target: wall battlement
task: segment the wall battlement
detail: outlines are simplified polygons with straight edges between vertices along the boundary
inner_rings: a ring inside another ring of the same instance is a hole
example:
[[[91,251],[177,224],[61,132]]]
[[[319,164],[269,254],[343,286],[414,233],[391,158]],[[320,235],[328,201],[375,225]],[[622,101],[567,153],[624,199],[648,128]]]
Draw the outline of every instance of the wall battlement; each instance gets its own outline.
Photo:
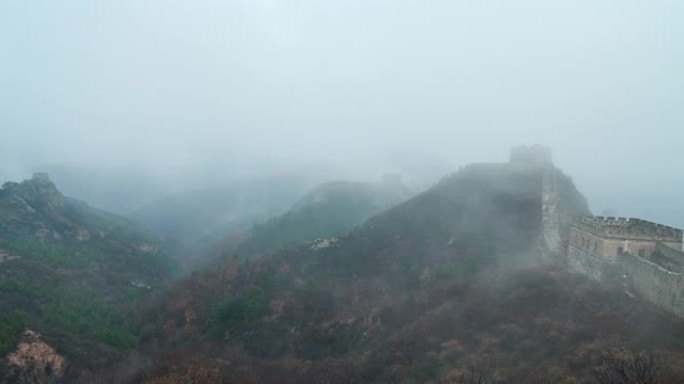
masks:
[[[683,238],[683,230],[672,227],[636,218],[596,216],[598,217],[580,217],[575,219],[572,224],[580,228],[603,238],[622,239],[637,239],[652,240],[681,243]]]
[[[523,172],[533,171],[542,173],[541,196],[543,230],[539,238],[539,247],[543,262],[559,263],[569,271],[586,275],[597,281],[620,279],[629,293],[634,292],[644,299],[677,316],[684,318],[684,253],[682,247],[684,232],[680,229],[636,218],[596,216],[572,217],[561,210],[558,182],[552,161],[550,150],[543,146],[513,147],[509,164],[512,170]]]
[[[684,318],[684,254],[681,250],[683,230],[635,218],[615,217],[578,217],[571,222],[571,239],[568,245],[567,254],[569,269],[600,281],[611,276],[621,278],[627,289],[637,293],[643,298],[669,312]]]

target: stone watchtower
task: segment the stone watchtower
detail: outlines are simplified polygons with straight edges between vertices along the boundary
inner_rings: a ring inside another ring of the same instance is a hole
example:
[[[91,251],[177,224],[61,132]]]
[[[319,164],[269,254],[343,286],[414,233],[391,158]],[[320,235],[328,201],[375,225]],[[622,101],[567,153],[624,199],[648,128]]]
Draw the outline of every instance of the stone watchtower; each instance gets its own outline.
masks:
[[[510,161],[511,165],[521,167],[544,167],[552,164],[552,153],[551,149],[539,144],[535,144],[537,145],[512,147],[510,157]]]
[[[602,280],[606,271],[621,265],[625,267],[637,265],[653,267],[658,271],[684,272],[684,254],[682,250],[683,233],[680,229],[635,218],[613,217],[578,217],[571,224],[567,254],[570,270],[585,274],[597,280]],[[634,277],[632,273],[635,269],[630,267],[623,272],[624,276]],[[648,285],[644,285],[636,290],[645,290]]]
[[[625,253],[630,253],[641,257],[650,258],[656,251],[658,243],[677,251],[682,251],[683,230],[639,219],[631,218],[600,217],[584,217],[578,218],[573,222],[571,227],[570,246],[580,249],[599,257],[610,259]]]
[[[37,181],[50,181],[49,174],[46,172],[34,172],[32,176],[32,180]]]
[[[545,262],[557,260],[570,271],[584,274],[596,280],[620,280],[629,294],[633,293],[675,315],[684,318],[684,254],[682,250],[684,234],[681,229],[634,218],[604,217],[570,217],[577,212],[565,212],[560,202],[558,171],[553,164],[551,150],[540,145],[513,147],[510,157],[511,171],[541,177],[542,231],[539,242]]]

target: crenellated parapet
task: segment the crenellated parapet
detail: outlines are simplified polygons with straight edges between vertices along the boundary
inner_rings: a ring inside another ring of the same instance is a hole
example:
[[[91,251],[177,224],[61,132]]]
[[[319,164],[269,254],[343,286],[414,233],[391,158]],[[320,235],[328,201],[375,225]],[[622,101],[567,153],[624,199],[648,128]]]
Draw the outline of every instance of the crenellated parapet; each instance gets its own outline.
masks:
[[[645,240],[671,242],[676,242],[681,243],[683,238],[683,230],[672,227],[636,218],[596,216],[597,217],[580,217],[575,219],[572,224],[599,237],[609,239],[638,240]]]

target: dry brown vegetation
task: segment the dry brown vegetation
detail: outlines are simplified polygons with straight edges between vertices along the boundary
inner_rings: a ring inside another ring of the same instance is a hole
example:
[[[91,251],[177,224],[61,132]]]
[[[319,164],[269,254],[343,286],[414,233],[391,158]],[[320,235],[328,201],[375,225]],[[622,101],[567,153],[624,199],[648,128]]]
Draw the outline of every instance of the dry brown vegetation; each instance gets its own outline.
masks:
[[[682,322],[624,294],[622,285],[601,285],[552,267],[539,267],[535,246],[541,223],[539,177],[533,173],[510,173],[505,167],[488,166],[472,168],[443,181],[439,186],[398,207],[376,217],[321,251],[303,245],[244,262],[229,257],[223,265],[194,275],[169,294],[163,306],[143,316],[145,341],[152,351],[183,350],[188,361],[197,356],[201,364],[219,364],[221,378],[236,383],[245,378],[263,383],[427,383],[439,380],[464,383],[564,383],[595,382],[596,356],[613,348],[650,351],[677,360],[684,359],[684,327]],[[176,367],[151,378],[202,372],[190,364],[166,362],[162,355],[146,372],[155,372],[155,367]],[[496,371],[486,370],[476,361],[496,361]],[[580,197],[565,208],[583,210]]]

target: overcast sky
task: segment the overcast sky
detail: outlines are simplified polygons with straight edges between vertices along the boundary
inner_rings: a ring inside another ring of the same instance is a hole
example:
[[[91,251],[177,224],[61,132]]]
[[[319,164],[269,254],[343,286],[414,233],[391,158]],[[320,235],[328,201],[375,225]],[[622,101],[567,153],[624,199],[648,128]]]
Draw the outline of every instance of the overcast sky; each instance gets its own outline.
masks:
[[[597,213],[609,206],[619,214],[640,216],[684,226],[684,2],[677,0],[470,1],[450,0],[318,0],[128,0],[106,1],[0,0],[0,179],[22,179],[35,168],[46,164],[102,170],[133,169],[167,177],[180,177],[208,165],[245,171],[252,158],[262,164],[336,163],[351,169],[365,170],[364,163],[412,163],[458,166],[469,162],[506,160],[511,145],[541,143],[552,146],[557,164],[571,174]]]

